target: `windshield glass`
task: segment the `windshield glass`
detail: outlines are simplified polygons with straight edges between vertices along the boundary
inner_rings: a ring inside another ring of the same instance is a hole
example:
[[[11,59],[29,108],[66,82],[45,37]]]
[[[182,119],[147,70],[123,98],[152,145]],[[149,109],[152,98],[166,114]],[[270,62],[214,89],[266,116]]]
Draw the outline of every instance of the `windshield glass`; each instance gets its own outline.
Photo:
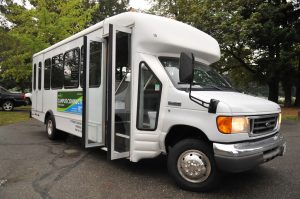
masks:
[[[211,67],[202,63],[198,62],[195,62],[195,66],[193,84],[193,89],[206,90],[232,90],[232,88],[230,84],[220,75]],[[168,74],[172,81],[174,85],[177,89],[185,89],[189,88],[189,84],[180,83],[179,78],[179,58],[169,57],[159,57],[160,62],[161,62]]]

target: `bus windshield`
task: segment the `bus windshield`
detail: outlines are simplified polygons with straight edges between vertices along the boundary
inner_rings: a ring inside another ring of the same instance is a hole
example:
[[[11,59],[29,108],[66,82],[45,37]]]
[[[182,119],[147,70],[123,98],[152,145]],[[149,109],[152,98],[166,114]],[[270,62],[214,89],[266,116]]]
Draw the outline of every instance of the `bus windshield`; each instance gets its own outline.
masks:
[[[195,66],[193,82],[193,89],[196,90],[233,90],[232,86],[219,74],[211,67],[202,63],[198,62],[195,61]],[[159,57],[159,59],[165,69],[171,80],[176,88],[181,90],[185,90],[189,88],[189,84],[181,83],[180,84],[179,75],[179,58],[173,57]]]

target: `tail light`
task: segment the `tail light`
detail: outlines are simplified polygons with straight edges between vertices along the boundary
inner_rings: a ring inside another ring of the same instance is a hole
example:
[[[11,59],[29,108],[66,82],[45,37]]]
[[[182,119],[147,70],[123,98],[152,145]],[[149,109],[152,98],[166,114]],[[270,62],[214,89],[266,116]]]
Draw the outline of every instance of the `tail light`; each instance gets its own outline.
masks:
[[[22,99],[25,100],[25,94],[22,93]]]

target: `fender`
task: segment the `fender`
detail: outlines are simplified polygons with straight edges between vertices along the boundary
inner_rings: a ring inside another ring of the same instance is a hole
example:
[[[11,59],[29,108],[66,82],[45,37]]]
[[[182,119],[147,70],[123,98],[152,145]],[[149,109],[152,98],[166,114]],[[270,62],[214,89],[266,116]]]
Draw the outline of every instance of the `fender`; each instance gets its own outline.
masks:
[[[46,118],[51,115],[54,116],[53,111],[52,110],[48,110],[45,115],[44,122],[45,125],[46,123]]]

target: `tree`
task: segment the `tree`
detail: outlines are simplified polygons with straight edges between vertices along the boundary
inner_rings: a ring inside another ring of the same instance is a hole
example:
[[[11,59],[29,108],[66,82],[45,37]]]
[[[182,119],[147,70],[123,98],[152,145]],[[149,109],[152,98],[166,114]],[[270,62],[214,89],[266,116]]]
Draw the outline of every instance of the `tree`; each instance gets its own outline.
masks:
[[[127,10],[129,0],[95,0],[95,3],[93,4],[97,4],[99,5],[93,15],[92,19],[92,23],[96,23],[101,21],[108,17],[116,15],[123,12],[126,12]]]
[[[181,0],[155,0],[156,4],[153,9],[159,14],[174,17],[178,20],[188,23],[206,32],[214,37],[219,41],[223,57],[221,62],[217,63],[218,68],[226,71],[233,72],[243,68],[242,71],[246,71],[250,77],[254,77],[259,81],[268,84],[269,90],[269,99],[278,103],[278,93],[279,83],[282,78],[282,71],[291,76],[295,66],[288,61],[294,49],[293,47],[297,41],[297,34],[295,30],[295,25],[299,19],[299,13],[294,12],[292,4],[288,3],[284,0],[233,0],[216,0],[212,1],[208,0],[191,0],[187,1]],[[287,90],[291,83],[286,83]]]
[[[10,0],[6,0],[5,3],[0,4],[0,10],[8,20],[14,24],[11,29],[3,33],[7,38],[11,39],[7,41],[11,43],[7,48],[3,48],[6,45],[0,46],[0,56],[2,59],[0,60],[1,72],[0,78],[5,79],[14,79],[22,89],[32,87],[30,86],[31,78],[31,59],[33,54],[70,36],[82,30],[91,23],[94,12],[99,8],[97,4],[87,7],[84,1],[78,0],[64,0],[60,1],[32,0],[29,2],[35,7],[29,10],[22,6],[17,4]]]

